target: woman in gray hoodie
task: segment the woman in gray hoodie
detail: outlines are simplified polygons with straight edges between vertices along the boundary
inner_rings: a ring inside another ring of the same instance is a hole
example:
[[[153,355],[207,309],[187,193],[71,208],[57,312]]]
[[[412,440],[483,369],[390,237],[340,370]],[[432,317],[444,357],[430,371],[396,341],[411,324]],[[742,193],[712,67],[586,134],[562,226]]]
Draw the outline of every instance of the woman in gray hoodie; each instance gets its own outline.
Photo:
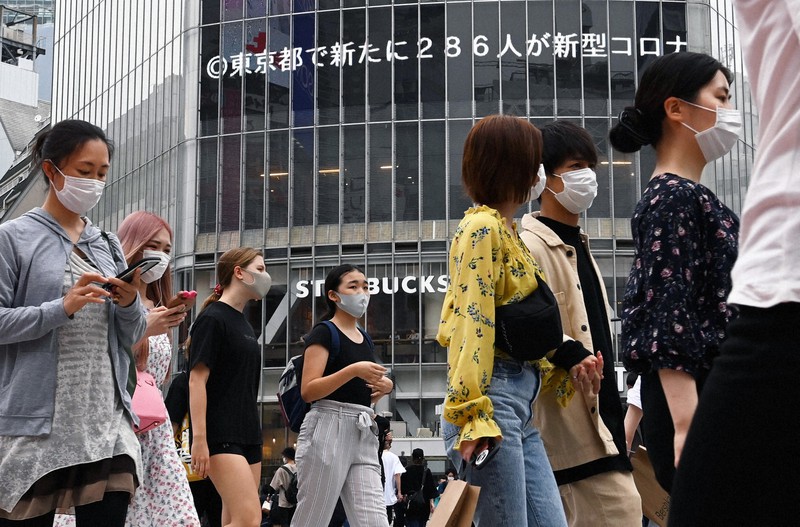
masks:
[[[101,129],[84,121],[69,120],[58,123],[38,140],[33,155],[48,181],[49,189],[44,205],[0,226],[0,476],[0,525],[51,525],[56,508],[75,507],[78,525],[121,526],[141,471],[139,445],[132,428],[133,415],[127,385],[131,358],[127,349],[143,335],[146,322],[138,295],[138,270],[130,284],[113,277],[126,267],[118,239],[93,226],[83,215],[100,201],[113,148]]]

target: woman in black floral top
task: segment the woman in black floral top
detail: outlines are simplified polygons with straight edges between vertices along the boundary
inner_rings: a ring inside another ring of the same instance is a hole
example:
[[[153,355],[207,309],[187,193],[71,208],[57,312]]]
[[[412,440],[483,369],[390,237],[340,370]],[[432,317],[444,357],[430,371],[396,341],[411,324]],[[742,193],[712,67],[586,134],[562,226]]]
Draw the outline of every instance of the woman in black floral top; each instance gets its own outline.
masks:
[[[635,106],[624,109],[610,137],[614,149],[632,153],[648,143],[656,149],[656,168],[634,212],[631,224],[635,255],[623,301],[622,320],[623,362],[628,369],[642,374],[642,406],[646,444],[660,484],[669,491],[701,389],[733,314],[726,301],[731,288],[730,273],[737,255],[739,220],[700,180],[704,166],[727,153],[736,141],[742,117],[730,106],[730,72],[711,56],[689,52],[660,57],[645,71],[636,96]]]

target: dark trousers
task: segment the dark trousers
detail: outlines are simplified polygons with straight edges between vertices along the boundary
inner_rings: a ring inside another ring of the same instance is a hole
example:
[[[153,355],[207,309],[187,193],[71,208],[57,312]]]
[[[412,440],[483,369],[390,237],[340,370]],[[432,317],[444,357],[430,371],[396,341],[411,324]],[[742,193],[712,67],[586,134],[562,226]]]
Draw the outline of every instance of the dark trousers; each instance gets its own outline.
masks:
[[[203,525],[209,527],[221,527],[222,501],[219,495],[210,479],[204,479],[199,481],[191,482],[189,484],[196,510]]]
[[[797,412],[800,407],[800,341],[797,333],[800,328],[800,303],[788,303],[765,309],[743,307],[738,318],[730,324],[728,337],[705,385],[683,452],[673,488],[669,525],[677,527],[745,525],[749,527],[797,525],[800,517],[800,419]]]
[[[674,438],[675,432],[671,415],[658,372],[654,371],[642,375],[641,397],[643,414],[642,419],[643,441],[654,469],[657,481],[666,491],[670,492],[675,474],[674,459]],[[698,393],[702,390],[707,373],[695,374]]]

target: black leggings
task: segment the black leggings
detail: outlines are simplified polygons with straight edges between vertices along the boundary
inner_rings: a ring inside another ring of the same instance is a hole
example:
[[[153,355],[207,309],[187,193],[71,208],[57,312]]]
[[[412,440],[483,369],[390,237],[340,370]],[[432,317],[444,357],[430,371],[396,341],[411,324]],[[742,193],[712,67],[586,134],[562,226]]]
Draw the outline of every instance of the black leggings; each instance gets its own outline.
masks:
[[[130,498],[130,494],[126,492],[109,492],[104,495],[103,500],[85,505],[75,507],[76,527],[124,527]],[[55,512],[53,511],[47,514],[26,520],[15,520],[0,519],[0,527],[52,527],[54,520]]]
[[[800,327],[800,303],[787,303],[765,309],[743,307],[738,318],[729,325],[729,336],[714,364],[703,391],[682,455],[673,488],[669,525],[678,527],[739,525],[751,527],[796,525],[800,516],[800,455],[797,450],[800,437],[800,389],[797,384],[800,373],[800,343],[797,332]]]

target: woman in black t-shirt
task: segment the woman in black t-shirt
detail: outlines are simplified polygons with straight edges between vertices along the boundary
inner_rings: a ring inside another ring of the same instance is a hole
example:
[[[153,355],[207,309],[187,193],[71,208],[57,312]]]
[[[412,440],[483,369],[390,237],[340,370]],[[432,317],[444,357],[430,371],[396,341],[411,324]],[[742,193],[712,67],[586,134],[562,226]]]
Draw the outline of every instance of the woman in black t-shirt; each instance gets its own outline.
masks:
[[[220,494],[223,504],[222,523],[226,525],[259,525],[261,512],[258,490],[261,469],[262,439],[257,402],[260,373],[260,350],[254,331],[242,313],[247,302],[263,298],[270,288],[271,279],[265,268],[263,257],[252,248],[238,248],[224,252],[217,265],[218,283],[192,327],[190,354],[190,407],[192,427],[192,469],[202,477],[209,476]]]
[[[298,502],[292,524],[301,526],[326,525],[340,496],[351,525],[355,527],[387,527],[388,523],[381,484],[378,456],[377,427],[371,405],[393,389],[393,383],[385,374],[387,369],[374,362],[374,351],[369,338],[357,325],[357,321],[365,315],[369,299],[368,283],[362,271],[352,265],[343,265],[333,269],[326,277],[324,290],[329,311],[324,319],[332,321],[333,327],[318,323],[307,337],[301,381],[302,399],[313,403],[303,422],[297,441],[296,461],[298,469]]]

